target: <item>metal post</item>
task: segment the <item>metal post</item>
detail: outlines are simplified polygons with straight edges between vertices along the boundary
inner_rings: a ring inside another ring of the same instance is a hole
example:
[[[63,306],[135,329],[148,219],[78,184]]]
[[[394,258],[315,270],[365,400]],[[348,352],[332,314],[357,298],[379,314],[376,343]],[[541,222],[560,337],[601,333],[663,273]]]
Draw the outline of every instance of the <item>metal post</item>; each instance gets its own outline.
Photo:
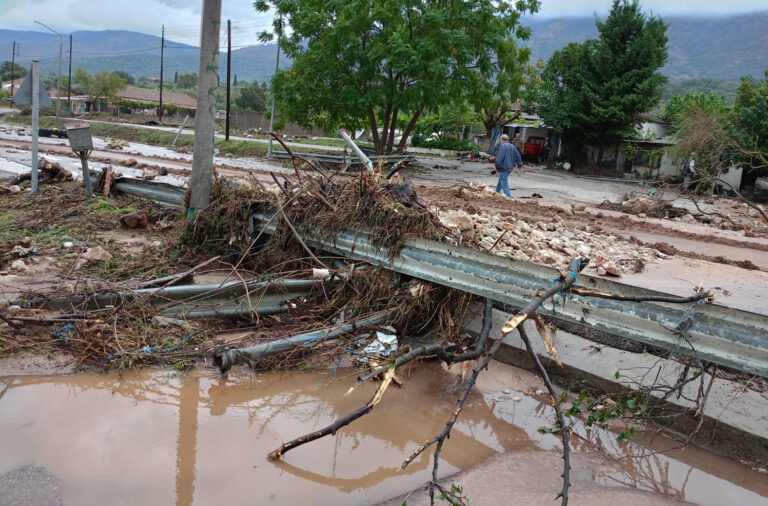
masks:
[[[68,90],[68,106],[69,116],[72,116],[71,101],[71,82],[72,76],[71,78],[72,70],[72,36],[70,33],[69,40],[69,60],[68,67],[69,65],[68,76],[68,82],[67,86]]]
[[[90,176],[87,159],[88,153],[85,151],[80,151],[79,154],[81,162],[82,168],[83,178],[83,182],[85,189],[86,194],[89,198],[93,196],[92,182],[91,184]]]
[[[63,51],[63,36],[45,24],[35,20],[35,23],[39,24],[58,36],[60,39],[59,64],[58,70],[57,89],[56,119],[56,124],[59,125],[60,111],[60,91],[62,63]]]
[[[61,75],[62,69],[63,47],[63,36],[59,35],[60,40],[58,73],[57,82],[57,89],[56,112],[56,118],[55,120],[57,127],[60,123],[61,97]]]
[[[171,149],[175,149],[175,145],[190,115],[186,115],[184,119],[177,132],[173,142],[172,141]]]
[[[355,143],[344,129],[341,129],[338,133],[341,138],[346,141],[347,144],[357,157],[362,161],[368,172],[373,172],[373,165],[371,161],[362,151]]]
[[[228,25],[227,40],[228,44],[227,61],[227,71],[226,94],[226,108],[225,131],[225,140],[229,141],[230,133],[230,82],[231,60],[231,20],[228,20]]]
[[[280,25],[281,29],[278,35],[275,74],[276,74],[279,68],[280,44],[280,37],[282,33],[282,15],[280,15]],[[273,92],[272,96],[272,100],[270,122],[269,131],[272,132],[274,127],[275,109],[275,98]],[[271,159],[273,152],[273,140],[270,134],[268,145],[268,158]]]
[[[201,17],[201,36],[197,102],[192,174],[190,180],[191,193],[188,213],[188,217],[193,218],[199,210],[204,208],[209,204],[213,165],[214,129],[215,109],[218,85],[220,20],[222,0],[203,0],[203,7]]]
[[[15,62],[16,44],[14,40],[12,47],[12,54],[11,77],[11,90],[10,88],[11,96],[10,102],[12,107],[13,106],[14,96],[14,70]]]
[[[163,78],[164,56],[164,25],[162,26],[161,49],[161,55],[160,78],[159,103],[158,115],[160,124],[162,122],[163,112]]]
[[[32,143],[31,166],[31,193],[37,193],[38,187],[38,146],[39,124],[39,60],[33,58],[31,71],[32,87]]]

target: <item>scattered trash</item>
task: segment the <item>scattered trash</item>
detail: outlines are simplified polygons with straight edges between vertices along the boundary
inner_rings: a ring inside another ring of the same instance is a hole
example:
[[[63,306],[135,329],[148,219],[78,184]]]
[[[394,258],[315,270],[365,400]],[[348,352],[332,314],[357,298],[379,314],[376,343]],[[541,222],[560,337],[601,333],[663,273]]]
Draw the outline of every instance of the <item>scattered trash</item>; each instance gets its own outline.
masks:
[[[395,330],[392,326],[381,327],[391,333],[386,333],[379,331],[375,331],[369,338],[374,336],[374,340],[362,349],[357,355],[358,361],[367,364],[371,358],[380,357],[387,357],[397,351],[399,345]]]

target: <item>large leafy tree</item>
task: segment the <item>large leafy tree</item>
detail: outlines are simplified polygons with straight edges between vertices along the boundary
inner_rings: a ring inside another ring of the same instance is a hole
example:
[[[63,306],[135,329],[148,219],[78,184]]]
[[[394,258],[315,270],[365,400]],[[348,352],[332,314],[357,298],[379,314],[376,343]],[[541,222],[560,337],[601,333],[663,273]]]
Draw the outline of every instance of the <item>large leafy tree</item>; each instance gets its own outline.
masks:
[[[515,85],[516,76],[520,74],[520,62],[528,59],[528,49],[518,49],[515,36],[525,37],[529,32],[519,25],[520,14],[538,10],[538,0],[325,0],[257,0],[254,4],[257,10],[266,11],[272,5],[277,13],[274,32],[280,37],[282,49],[293,62],[291,69],[279,71],[272,80],[273,91],[283,114],[298,123],[332,129],[338,127],[357,128],[364,126],[370,128],[379,154],[392,147],[395,127],[403,117],[409,118],[397,149],[401,151],[424,110],[436,111],[447,104],[468,102],[474,107]],[[270,40],[271,34],[264,33],[262,38]]]
[[[732,111],[732,120],[736,136],[752,166],[764,168],[768,165],[768,69],[763,79],[757,80],[751,77],[743,78],[737,89],[737,96]]]
[[[659,16],[645,16],[637,0],[615,0],[606,22],[596,21],[599,34],[599,40],[588,40],[581,44],[571,44],[553,54],[542,74],[544,85],[537,97],[539,113],[546,123],[551,125],[564,136],[570,148],[582,148],[588,145],[599,146],[598,161],[602,158],[603,147],[616,144],[618,140],[632,132],[640,114],[651,109],[661,97],[666,79],[658,71],[667,60],[667,26]]]
[[[241,87],[240,92],[234,100],[235,105],[244,110],[263,112],[266,110],[267,98],[267,94],[259,84],[259,83],[255,81],[252,83]]]
[[[12,73],[14,79],[18,79],[26,76],[27,70],[23,67],[17,63],[13,63],[12,61],[4,61],[0,67],[0,81],[10,81]],[[10,71],[13,69],[13,72]]]
[[[88,103],[91,104],[95,101],[104,97],[113,98],[117,92],[125,89],[126,85],[126,81],[115,73],[104,70],[92,75],[82,68],[75,69],[74,82],[77,88],[88,95]]]

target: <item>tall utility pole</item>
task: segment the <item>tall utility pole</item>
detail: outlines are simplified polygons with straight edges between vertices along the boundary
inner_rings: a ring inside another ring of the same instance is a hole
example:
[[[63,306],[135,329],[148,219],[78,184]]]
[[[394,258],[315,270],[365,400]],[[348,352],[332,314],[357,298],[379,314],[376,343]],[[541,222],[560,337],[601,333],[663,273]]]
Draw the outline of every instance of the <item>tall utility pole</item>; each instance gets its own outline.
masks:
[[[69,116],[72,116],[71,101],[71,91],[72,69],[72,36],[70,33],[69,38],[69,63],[67,93],[68,91],[68,106]]]
[[[61,98],[61,73],[62,69],[63,47],[63,37],[62,35],[46,25],[45,24],[35,20],[34,22],[43,26],[55,34],[59,36],[60,40],[59,61],[58,71],[57,88],[56,116],[56,124],[58,125],[60,116]]]
[[[162,121],[163,113],[163,80],[164,58],[164,25],[162,26],[161,49],[161,55],[160,78],[159,103],[159,111],[158,109],[159,123],[163,122]]]
[[[275,75],[279,68],[280,44],[280,37],[282,33],[282,13],[280,16],[280,33],[278,34],[277,49],[276,65],[275,70]],[[275,98],[273,92],[272,96],[272,100],[270,122],[270,128],[269,126],[270,134],[273,130],[274,121],[275,115]],[[272,159],[273,147],[273,140],[271,135],[269,136],[268,153],[268,159]]]
[[[228,26],[227,39],[228,43],[227,64],[227,72],[226,95],[226,108],[225,131],[225,140],[229,141],[230,133],[230,82],[231,60],[231,20],[228,20]]]
[[[31,193],[35,194],[38,190],[38,152],[39,118],[39,86],[40,82],[39,77],[39,61],[33,58],[31,67],[32,91],[32,132],[31,167]]]
[[[15,62],[16,48],[16,44],[13,40],[12,53],[11,78],[11,90],[10,88],[11,96],[11,106],[13,106],[14,96],[14,72]]]
[[[199,210],[204,208],[209,204],[212,179],[213,163],[215,109],[218,85],[220,24],[222,0],[203,0],[201,23],[200,63],[199,66],[197,104],[195,119],[193,163],[190,185],[190,198],[188,217],[193,218]]]

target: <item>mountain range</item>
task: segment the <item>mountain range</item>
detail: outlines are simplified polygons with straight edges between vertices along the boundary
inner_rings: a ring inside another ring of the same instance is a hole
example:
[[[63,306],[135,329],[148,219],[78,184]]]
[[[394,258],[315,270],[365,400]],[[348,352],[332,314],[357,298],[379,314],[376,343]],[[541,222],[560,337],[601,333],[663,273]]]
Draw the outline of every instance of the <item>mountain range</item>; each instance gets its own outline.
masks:
[[[768,10],[758,13],[721,17],[665,17],[668,26],[668,61],[662,71],[670,80],[707,79],[734,81],[745,75],[761,76],[768,66]],[[132,31],[107,30],[103,31],[78,31],[73,33],[73,47],[72,68],[82,67],[92,72],[103,70],[123,70],[136,77],[157,77],[160,71],[160,37]],[[531,47],[533,60],[546,59],[556,50],[570,43],[598,37],[594,17],[554,19],[533,17],[523,18],[523,23],[532,28],[532,37],[525,43]],[[28,66],[33,58],[39,58],[43,75],[58,71],[58,37],[48,32],[0,30],[0,61],[11,60],[12,41],[21,45],[16,60],[23,65]],[[237,48],[232,51],[232,73],[237,75],[239,80],[266,81],[275,72],[276,44],[265,44]],[[169,80],[175,73],[198,72],[199,52],[196,46],[165,40],[164,75]],[[65,35],[62,75],[67,73],[69,41]],[[222,52],[220,62],[220,74],[224,79],[226,70],[226,53]],[[291,64],[286,58],[281,57],[281,68]]]

